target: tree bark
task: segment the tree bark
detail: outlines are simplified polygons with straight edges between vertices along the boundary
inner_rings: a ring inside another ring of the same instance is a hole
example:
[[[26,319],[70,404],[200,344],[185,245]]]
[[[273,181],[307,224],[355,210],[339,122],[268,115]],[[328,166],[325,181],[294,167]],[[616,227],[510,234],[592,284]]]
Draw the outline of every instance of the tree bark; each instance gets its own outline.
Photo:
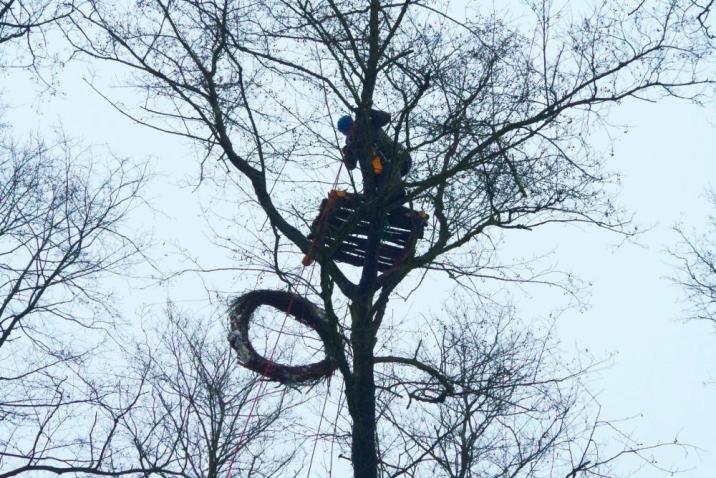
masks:
[[[375,402],[375,389],[373,363],[373,353],[374,335],[370,326],[353,329],[353,342],[354,354],[353,367],[354,371],[353,378],[351,415],[353,420],[352,431],[352,459],[355,478],[377,478],[377,458],[376,435]]]

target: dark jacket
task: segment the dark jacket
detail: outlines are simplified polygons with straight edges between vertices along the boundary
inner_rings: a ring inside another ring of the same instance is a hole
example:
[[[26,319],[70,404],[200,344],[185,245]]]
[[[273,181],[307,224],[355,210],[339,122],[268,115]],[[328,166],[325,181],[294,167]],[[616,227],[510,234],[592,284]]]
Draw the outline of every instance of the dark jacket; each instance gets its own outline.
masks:
[[[378,174],[388,175],[386,169],[391,165],[396,163],[402,160],[400,176],[404,176],[408,174],[412,163],[412,160],[408,152],[400,145],[394,142],[393,139],[381,128],[390,122],[391,118],[390,113],[378,110],[371,110],[370,115],[370,124],[372,129],[373,147],[374,151],[386,164],[383,165],[383,172]],[[346,136],[346,143],[342,150],[343,152],[343,161],[349,170],[355,169],[358,161],[356,153],[359,149],[356,138],[355,130],[353,134]]]

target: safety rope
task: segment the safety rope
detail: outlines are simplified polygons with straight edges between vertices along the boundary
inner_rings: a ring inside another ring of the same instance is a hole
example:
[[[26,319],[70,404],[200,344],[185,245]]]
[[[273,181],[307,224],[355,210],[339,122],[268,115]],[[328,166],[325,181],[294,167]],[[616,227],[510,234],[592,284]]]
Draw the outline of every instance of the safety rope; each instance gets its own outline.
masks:
[[[310,474],[318,441],[321,431],[321,427],[323,422],[324,416],[329,394],[327,389],[323,405],[319,422],[316,435],[314,441],[308,469],[306,477],[310,478]]]
[[[230,461],[226,476],[230,478],[236,458],[241,448],[249,424],[252,418],[260,396],[268,385],[268,380],[259,382],[259,387],[255,395],[248,415],[245,421],[244,426],[238,440]],[[293,305],[295,294],[291,294],[286,310],[282,324],[280,328],[266,366],[272,361],[287,320]],[[320,236],[316,235],[310,243],[306,256],[309,258]],[[343,165],[342,161],[332,185],[334,191],[337,186]],[[312,266],[307,282],[306,290],[311,281],[315,267]],[[302,278],[305,266],[301,270],[298,280]],[[292,285],[288,284],[288,292],[292,293]]]
[[[330,454],[329,477],[332,477],[333,463],[333,458],[334,454],[333,452],[337,429],[337,424],[341,409],[343,405],[343,401],[345,397],[343,393],[344,384],[342,381],[341,386],[339,393],[339,399],[338,406],[336,412],[336,417],[334,421],[334,428],[331,441]]]
[[[322,235],[321,228],[329,216],[333,206],[339,197],[335,192],[343,166],[342,162],[334,179],[328,201],[317,221],[318,225],[317,234],[313,237],[303,261],[304,266],[301,270],[298,279],[300,281],[307,265],[311,264],[312,255],[315,248]],[[226,476],[230,478],[236,458],[243,445],[244,438],[257,407],[258,401],[268,385],[269,380],[259,381],[259,387],[252,401],[250,410],[230,461]],[[268,359],[267,365],[272,362],[289,315],[290,315],[296,294],[292,293],[286,308],[283,321]],[[328,390],[323,404],[317,432],[312,449],[307,478],[309,478],[325,413],[328,397]],[[334,435],[331,444],[331,459],[329,471],[329,476],[332,475],[333,459],[333,448],[335,440],[335,430],[341,407],[342,395],[343,395],[341,386],[341,396],[339,400],[336,418],[334,425]],[[400,267],[409,254],[407,249],[387,272],[391,272]],[[306,287],[307,291],[312,278],[316,267],[311,267]],[[293,289],[292,285],[288,283],[288,290],[290,294]]]
[[[325,416],[326,405],[328,400],[330,388],[328,388],[326,394],[322,408],[317,432],[315,436],[310,460],[308,470],[306,477],[310,478],[310,474],[317,446],[318,440],[320,436],[322,424]],[[337,421],[342,405],[344,396],[343,395],[344,383],[341,382],[337,412],[336,418],[334,422],[334,430],[331,443],[331,462],[330,469],[332,469],[333,449],[333,444],[335,440],[335,434]],[[347,310],[343,320],[346,319],[348,312]],[[330,380],[329,382],[329,387],[330,387]]]
[[[236,458],[242,446],[245,435],[254,413],[259,398],[263,393],[268,384],[268,380],[259,381],[259,386],[254,398],[248,415],[245,421],[244,426],[238,440],[227,471],[227,477],[231,477],[231,475]],[[268,360],[266,367],[273,359],[279,340],[281,336],[291,309],[294,295],[291,295],[282,324]],[[291,287],[289,284],[289,292],[291,292]]]

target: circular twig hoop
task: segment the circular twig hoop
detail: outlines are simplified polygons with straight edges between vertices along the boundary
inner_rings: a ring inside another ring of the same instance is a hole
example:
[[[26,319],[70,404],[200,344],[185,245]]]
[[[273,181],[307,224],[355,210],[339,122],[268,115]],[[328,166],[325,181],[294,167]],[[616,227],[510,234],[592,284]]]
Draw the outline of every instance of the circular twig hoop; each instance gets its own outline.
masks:
[[[330,375],[337,369],[337,363],[326,352],[326,358],[318,362],[300,366],[289,366],[274,362],[258,354],[249,340],[250,319],[257,308],[263,305],[272,307],[291,316],[300,323],[316,331],[325,345],[328,338],[328,323],[324,316],[324,312],[306,299],[298,295],[287,291],[265,290],[255,290],[247,293],[233,300],[230,307],[230,325],[231,331],[228,338],[232,348],[237,352],[239,361],[241,365],[271,380],[283,383],[299,383],[314,382]]]

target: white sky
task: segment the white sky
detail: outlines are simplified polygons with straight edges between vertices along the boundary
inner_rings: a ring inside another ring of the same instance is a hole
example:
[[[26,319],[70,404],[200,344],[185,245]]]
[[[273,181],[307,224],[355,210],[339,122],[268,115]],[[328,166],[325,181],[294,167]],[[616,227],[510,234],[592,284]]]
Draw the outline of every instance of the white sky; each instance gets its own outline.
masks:
[[[681,477],[710,478],[716,469],[716,386],[704,383],[716,380],[716,332],[706,323],[682,323],[681,291],[666,278],[674,273],[665,249],[678,241],[671,227],[679,221],[697,228],[704,226],[710,211],[704,193],[708,185],[716,185],[716,109],[712,104],[704,108],[670,100],[656,105],[630,103],[618,110],[611,120],[616,123],[630,123],[629,134],[616,134],[615,156],[609,166],[623,173],[623,187],[619,198],[622,206],[635,214],[635,222],[649,231],[637,238],[638,244],[626,243],[617,247],[620,238],[596,229],[552,226],[536,232],[515,232],[505,242],[518,255],[533,252],[538,253],[554,249],[559,267],[577,273],[583,280],[593,283],[586,311],[569,310],[560,317],[557,327],[566,354],[586,350],[597,359],[610,358],[607,365],[590,377],[590,387],[603,407],[603,417],[617,419],[640,415],[624,426],[645,442],[674,440],[701,448],[685,457],[681,451],[666,459],[680,459],[678,466],[690,469]],[[147,220],[142,227],[154,230],[159,240],[176,241],[197,256],[207,256],[207,266],[224,265],[220,253],[211,253],[208,237],[197,224],[197,194],[180,184],[197,176],[196,158],[183,142],[129,123],[81,82],[84,67],[76,65],[62,75],[64,96],[46,97],[37,102],[34,89],[18,71],[0,80],[3,99],[11,105],[4,119],[12,124],[17,135],[48,130],[62,122],[67,133],[90,144],[109,146],[115,153],[139,158],[152,157],[152,169],[161,174],[147,193],[149,201],[164,214]],[[193,284],[135,295],[145,301],[160,304],[168,297],[204,304],[208,296]],[[554,292],[529,287],[530,296],[518,297],[523,318],[538,317],[553,309]],[[231,278],[230,274],[206,279],[215,285]],[[232,290],[232,283],[221,283],[221,290]],[[653,476],[653,470],[646,470],[639,476]],[[119,287],[134,287],[126,282]]]
[[[615,239],[593,231],[559,234],[558,244],[560,264],[567,264],[583,278],[594,283],[590,309],[582,314],[571,314],[561,322],[560,330],[565,340],[600,357],[614,352],[613,365],[602,372],[594,384],[607,417],[625,417],[640,413],[645,416],[631,424],[646,441],[678,437],[680,441],[704,448],[698,457],[690,456],[688,461],[695,468],[682,476],[709,478],[716,467],[716,386],[703,383],[716,378],[716,335],[713,327],[705,323],[682,323],[684,305],[681,290],[667,279],[675,274],[665,250],[678,240],[671,228],[678,222],[703,228],[710,210],[705,194],[706,187],[716,184],[716,130],[713,125],[716,111],[712,105],[704,109],[670,101],[659,105],[637,104],[623,109],[615,119],[632,123],[631,131],[615,147],[614,167],[624,174],[621,203],[636,214],[636,223],[652,228],[639,239],[640,246],[628,244],[616,249],[608,245]]]
[[[638,243],[623,243],[614,235],[593,228],[557,227],[528,234],[537,237],[523,238],[533,247],[547,251],[553,248],[560,267],[578,274],[581,279],[593,284],[586,312],[566,311],[557,322],[565,350],[586,351],[597,359],[609,359],[606,366],[591,378],[590,388],[602,406],[603,417],[610,419],[637,417],[625,426],[644,442],[677,440],[702,448],[684,457],[682,452],[674,454],[679,468],[690,468],[682,477],[711,477],[716,466],[716,385],[705,385],[716,378],[716,333],[708,323],[683,322],[685,304],[681,290],[667,278],[675,274],[672,261],[665,251],[679,239],[672,228],[678,221],[703,230],[710,210],[704,191],[716,182],[716,136],[712,122],[716,110],[670,101],[658,105],[629,104],[612,117],[615,122],[632,124],[628,133],[617,136],[612,167],[624,175],[620,204],[635,214],[635,222],[645,232],[636,239]],[[533,290],[533,297],[522,301],[522,310],[546,311],[550,307],[541,292]],[[640,476],[653,476],[653,470],[645,470]]]

